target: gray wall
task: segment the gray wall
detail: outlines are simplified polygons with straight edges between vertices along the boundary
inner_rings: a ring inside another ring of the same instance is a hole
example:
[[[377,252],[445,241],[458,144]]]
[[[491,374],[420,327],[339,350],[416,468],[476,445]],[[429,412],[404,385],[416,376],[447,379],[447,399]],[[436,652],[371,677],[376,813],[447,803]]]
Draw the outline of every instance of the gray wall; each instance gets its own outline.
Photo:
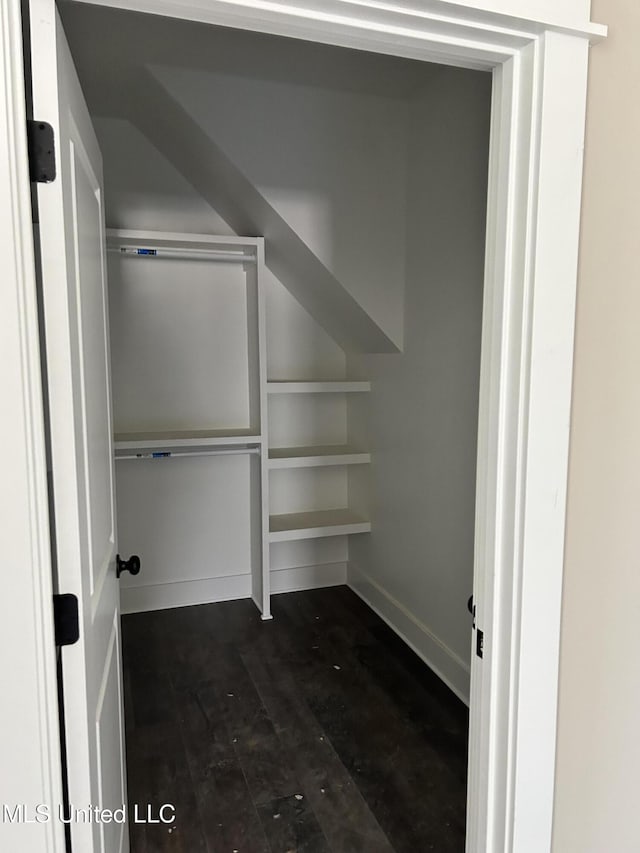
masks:
[[[489,120],[491,76],[448,69],[432,82],[424,96],[412,104],[408,151],[407,270],[404,311],[405,349],[401,355],[349,357],[349,372],[372,379],[373,389],[368,402],[357,399],[350,404],[350,427],[353,440],[368,441],[374,454],[369,491],[357,472],[351,476],[351,496],[354,503],[363,505],[370,490],[373,531],[370,537],[353,537],[350,546],[351,581],[414,645],[463,697],[467,698],[470,651],[470,618],[465,605],[472,590],[475,480]]]

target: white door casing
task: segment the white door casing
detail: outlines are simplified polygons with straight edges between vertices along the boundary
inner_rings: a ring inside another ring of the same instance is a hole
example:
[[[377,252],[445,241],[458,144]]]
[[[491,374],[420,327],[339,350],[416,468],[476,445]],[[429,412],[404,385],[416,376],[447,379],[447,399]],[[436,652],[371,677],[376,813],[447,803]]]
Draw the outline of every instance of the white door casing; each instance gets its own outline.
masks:
[[[75,594],[80,602],[80,642],[63,648],[62,658],[69,792],[71,807],[121,809],[126,802],[119,596],[115,567],[116,539],[105,240],[101,155],[59,17],[53,0],[30,0],[34,111],[39,119],[54,126],[58,175],[52,184],[38,184],[39,228],[42,262],[44,330],[47,362],[56,557],[60,591]],[[73,850],[125,853],[129,849],[126,823],[71,820]]]
[[[484,658],[475,655],[476,635],[472,638],[472,667],[467,834],[467,853],[542,853],[551,849],[563,556],[582,164],[589,43],[606,36],[606,30],[577,15],[573,27],[565,16],[552,22],[535,20],[542,8],[538,0],[518,0],[510,17],[507,3],[501,3],[501,15],[474,3],[474,10],[439,0],[391,4],[345,0],[287,0],[277,4],[256,0],[80,0],[92,3],[269,33],[494,72],[479,419],[474,588],[477,627],[484,633]]]
[[[258,0],[79,0],[87,2],[425,60],[493,71],[494,81],[492,116],[479,424],[474,592],[477,627],[484,632],[485,647],[482,662],[475,654],[476,634],[473,638],[467,836],[467,853],[540,853],[551,849],[561,596],[582,161],[589,44],[606,36],[606,28],[588,23],[585,6],[576,7],[574,19],[537,0],[466,5],[433,0],[386,3],[339,0],[285,0],[277,4]]]
[[[20,2],[0,2],[0,71],[4,85],[0,86],[0,253],[2,260],[0,279],[0,386],[3,395],[0,410],[0,440],[5,451],[0,486],[0,535],[4,565],[4,585],[0,608],[0,666],[2,673],[2,692],[0,702],[0,804],[45,803],[56,809],[62,798],[53,614],[51,605],[52,585],[43,408],[38,329],[38,312],[26,139],[26,118]],[[64,826],[54,821],[29,824],[0,822],[0,850],[30,853],[64,853]]]
[[[437,0],[388,4],[331,0],[270,3],[258,0],[93,0],[108,5],[470,67],[495,69],[487,254],[483,371],[479,451],[485,467],[479,465],[478,502],[486,505],[486,519],[478,511],[477,570],[478,621],[485,632],[485,659],[474,669],[471,774],[468,851],[472,853],[541,853],[550,849],[565,495],[585,95],[588,42],[604,37],[606,29],[589,24],[585,14],[571,15],[567,6],[556,16],[553,6],[536,0],[503,0],[498,4],[441,2]],[[0,212],[8,233],[23,234],[22,262],[29,264],[29,236],[14,197],[0,197]],[[0,105],[13,122],[21,115],[14,99],[22,84],[16,65],[3,64],[10,85],[0,95]],[[19,302],[0,318],[3,329],[29,316]],[[14,159],[20,139],[0,137],[0,153]],[[46,521],[32,508],[28,520],[41,534],[46,531]],[[29,198],[24,176],[17,175],[22,202]],[[55,843],[44,843],[28,851],[59,851]],[[6,0],[2,7],[17,12],[19,0]],[[23,326],[36,350],[33,324]],[[32,596],[35,608],[43,603],[41,588]],[[38,468],[36,445],[30,449],[30,462]],[[36,410],[29,412],[29,423],[38,430]],[[28,376],[23,374],[23,399],[28,393]],[[47,573],[47,561],[42,559],[39,571]],[[50,742],[42,757],[56,751]],[[33,765],[33,774],[45,773],[41,766]]]

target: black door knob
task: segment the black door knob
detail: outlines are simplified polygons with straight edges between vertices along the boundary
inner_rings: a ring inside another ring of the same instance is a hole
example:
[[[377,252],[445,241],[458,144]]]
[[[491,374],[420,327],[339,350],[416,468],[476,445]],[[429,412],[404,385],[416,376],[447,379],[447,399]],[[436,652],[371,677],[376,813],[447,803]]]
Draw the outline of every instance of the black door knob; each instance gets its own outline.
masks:
[[[137,555],[133,555],[127,560],[122,560],[118,554],[116,557],[116,574],[118,579],[124,571],[129,571],[131,575],[136,575],[140,572],[141,564],[140,559]]]

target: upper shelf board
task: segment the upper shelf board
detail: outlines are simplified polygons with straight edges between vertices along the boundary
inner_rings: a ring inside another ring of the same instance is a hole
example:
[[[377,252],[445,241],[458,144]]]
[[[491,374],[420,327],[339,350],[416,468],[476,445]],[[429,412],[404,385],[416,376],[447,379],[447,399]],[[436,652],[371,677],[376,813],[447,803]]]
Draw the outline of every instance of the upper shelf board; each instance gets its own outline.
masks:
[[[335,380],[286,381],[276,380],[269,380],[267,384],[268,393],[273,394],[318,393],[366,392],[371,390],[371,381]]]
[[[260,435],[249,429],[236,429],[234,430],[206,430],[184,431],[171,431],[140,433],[117,433],[114,437],[114,451],[130,450],[176,449],[181,448],[235,446],[239,445],[254,446],[260,445],[262,440]]]
[[[287,448],[270,448],[269,453],[269,469],[280,469],[302,467],[315,467],[360,464],[370,463],[371,459],[370,453],[361,451],[349,446],[335,445],[325,446],[291,447]]]

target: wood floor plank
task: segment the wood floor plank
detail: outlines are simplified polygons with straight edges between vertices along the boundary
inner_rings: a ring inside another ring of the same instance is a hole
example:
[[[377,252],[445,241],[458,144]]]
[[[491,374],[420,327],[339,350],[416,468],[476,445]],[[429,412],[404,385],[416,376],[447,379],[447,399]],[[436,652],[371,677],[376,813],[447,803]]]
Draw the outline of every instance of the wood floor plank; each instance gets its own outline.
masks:
[[[235,752],[229,736],[226,724],[221,713],[218,694],[215,685],[210,682],[204,682],[189,688],[183,688],[176,691],[175,698],[180,733],[187,754],[196,754],[205,749],[209,761],[221,761],[235,758]]]
[[[202,827],[185,754],[177,731],[174,726],[161,725],[138,728],[134,742],[128,741],[129,816],[134,816],[136,805],[141,819],[146,818],[149,808],[152,818],[157,819],[161,807],[166,803],[175,806],[176,821],[170,825],[142,823],[129,823],[133,853],[208,853],[207,843]]]
[[[273,853],[333,853],[307,800],[292,796],[276,799],[258,806],[259,814]]]
[[[180,732],[185,750],[202,827],[207,840],[209,853],[227,853],[231,850],[254,851],[258,853],[271,853],[242,768],[238,760],[220,709],[220,703],[215,684],[209,681],[177,691],[176,697]]]
[[[337,755],[328,737],[323,736],[322,740],[316,740],[298,744],[295,749],[296,769],[302,784],[302,789],[332,849],[346,853],[358,850],[362,847],[384,853],[393,853],[393,847],[346,768]]]
[[[269,737],[264,737],[250,747],[238,751],[238,761],[243,770],[250,791],[254,801],[258,807],[266,802],[298,795],[302,792],[302,786],[295,769],[295,764],[290,750],[285,748],[276,733]]]
[[[214,765],[197,784],[197,792],[202,824],[209,844],[209,853],[226,853],[236,850],[246,853],[272,853],[271,849],[249,790],[242,768],[237,760],[221,761]],[[199,763],[202,772],[202,758]]]
[[[254,851],[258,853],[270,853],[270,849],[256,810],[245,775],[232,749],[222,751],[219,744],[206,738],[198,739],[186,731],[186,752],[201,825],[207,840],[209,853],[226,853],[230,850]]]
[[[291,753],[293,765],[303,793],[307,798],[326,837],[334,849],[343,853],[369,849],[386,853],[393,853],[392,847],[333,748],[329,739],[301,695],[298,683],[286,666],[270,658],[262,659],[255,656],[244,656],[245,664],[260,692],[266,707],[285,747]]]
[[[243,662],[253,681],[277,733],[291,746],[303,741],[318,739],[325,733],[302,696],[299,683],[289,666],[271,652],[262,656],[255,653],[242,655]]]
[[[464,820],[465,788],[395,703],[394,697],[386,694],[361,665],[348,637],[335,624],[314,594],[294,600],[283,600],[280,605],[300,626],[315,652],[315,657],[310,656],[296,674],[309,706],[327,733],[336,751],[398,853],[411,853],[422,844],[444,851],[460,851],[464,849],[464,832],[459,833],[460,822]],[[455,821],[444,806],[456,803]]]

